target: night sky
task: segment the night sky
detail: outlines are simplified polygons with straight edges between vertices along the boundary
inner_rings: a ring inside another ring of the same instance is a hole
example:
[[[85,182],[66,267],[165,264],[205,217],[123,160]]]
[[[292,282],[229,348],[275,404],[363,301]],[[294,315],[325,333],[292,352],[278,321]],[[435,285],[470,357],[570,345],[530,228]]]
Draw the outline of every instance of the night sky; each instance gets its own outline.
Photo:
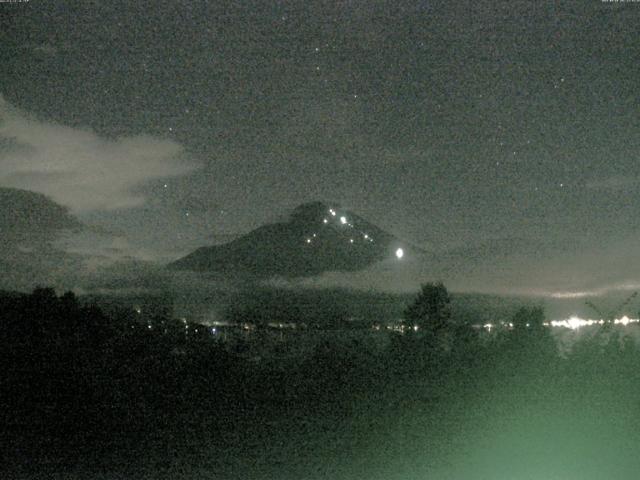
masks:
[[[269,222],[301,203],[316,200],[335,201],[391,233],[431,252],[431,259],[402,273],[382,271],[377,285],[395,283],[413,287],[419,279],[439,278],[455,290],[531,293],[591,292],[640,286],[640,199],[638,195],[640,138],[640,3],[513,1],[508,2],[298,1],[196,2],[192,1],[66,2],[32,0],[24,3],[0,3],[0,185],[42,192],[108,238],[110,251],[158,262],[172,261],[197,247],[220,242]],[[354,274],[341,278],[331,275],[316,282],[366,284]],[[363,273],[371,283],[378,272],[374,269]]]

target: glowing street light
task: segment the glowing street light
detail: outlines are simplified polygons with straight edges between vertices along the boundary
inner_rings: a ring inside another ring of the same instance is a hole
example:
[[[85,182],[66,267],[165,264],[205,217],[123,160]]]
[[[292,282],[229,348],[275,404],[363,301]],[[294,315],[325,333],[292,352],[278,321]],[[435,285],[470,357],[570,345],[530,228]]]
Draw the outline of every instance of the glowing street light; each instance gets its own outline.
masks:
[[[404,252],[402,248],[398,248],[395,253],[395,254],[398,259],[402,259],[404,255]]]

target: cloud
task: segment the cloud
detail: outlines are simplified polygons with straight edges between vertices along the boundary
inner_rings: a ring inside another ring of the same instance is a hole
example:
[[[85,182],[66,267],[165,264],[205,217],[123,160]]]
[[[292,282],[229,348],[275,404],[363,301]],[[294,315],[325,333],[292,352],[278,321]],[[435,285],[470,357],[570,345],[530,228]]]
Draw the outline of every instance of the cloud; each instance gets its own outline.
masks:
[[[139,188],[150,181],[184,175],[194,170],[197,166],[187,158],[181,145],[175,142],[143,135],[113,139],[104,138],[89,130],[68,127],[35,119],[11,105],[0,97],[0,185],[25,189],[42,193],[77,213],[98,210],[112,210],[143,205],[146,199]]]
[[[11,290],[28,290],[36,286],[53,284],[81,268],[81,260],[80,256],[69,254],[56,246],[56,241],[65,236],[72,235],[85,229],[84,225],[68,213],[67,209],[57,204],[41,194],[28,191],[0,187],[0,272],[0,289]]]
[[[418,291],[420,284],[429,281],[443,281],[451,291],[458,292],[542,297],[560,299],[578,299],[586,297],[623,294],[640,289],[640,267],[630,260],[640,256],[640,248],[635,235],[608,241],[606,245],[594,244],[587,241],[577,241],[572,244],[556,240],[541,241],[507,237],[484,241],[461,248],[456,248],[397,261],[392,259],[374,264],[360,272],[327,272],[313,277],[289,279],[273,278],[263,282],[270,286],[288,288],[346,288],[358,290],[395,293],[412,293]]]
[[[0,251],[0,256],[12,248],[19,246],[29,249],[38,246],[48,245],[53,240],[61,234],[67,231],[79,231],[83,229],[83,225],[75,218],[68,213],[67,209],[57,204],[41,194],[23,190],[4,188],[0,187]]]

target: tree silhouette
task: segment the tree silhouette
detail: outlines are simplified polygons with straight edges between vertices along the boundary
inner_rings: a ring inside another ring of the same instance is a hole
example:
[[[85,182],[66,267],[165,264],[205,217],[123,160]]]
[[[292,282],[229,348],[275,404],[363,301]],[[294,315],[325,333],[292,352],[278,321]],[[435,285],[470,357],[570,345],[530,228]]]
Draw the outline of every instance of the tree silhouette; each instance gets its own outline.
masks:
[[[412,304],[408,306],[404,313],[404,318],[405,322],[409,328],[416,326],[425,333],[430,334],[436,334],[448,328],[451,320],[450,297],[446,288],[441,282],[435,283],[429,282],[421,286],[421,291]]]
[[[515,355],[519,354],[524,356],[523,365],[530,363],[532,358],[544,359],[549,360],[553,358],[557,355],[557,347],[549,329],[544,326],[545,315],[543,307],[521,307],[514,315],[512,319],[513,329],[509,334],[511,347],[510,354]]]

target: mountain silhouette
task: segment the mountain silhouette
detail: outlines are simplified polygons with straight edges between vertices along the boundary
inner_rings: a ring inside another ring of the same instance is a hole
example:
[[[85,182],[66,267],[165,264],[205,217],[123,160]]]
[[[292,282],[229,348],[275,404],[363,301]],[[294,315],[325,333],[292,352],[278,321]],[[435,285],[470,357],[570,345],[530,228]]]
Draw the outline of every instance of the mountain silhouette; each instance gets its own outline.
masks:
[[[313,202],[297,206],[289,216],[275,223],[264,225],[228,243],[201,248],[169,265],[171,269],[231,274],[246,273],[261,277],[279,276],[292,278],[312,276],[331,271],[347,272],[361,270],[376,262],[391,259],[405,262],[413,254],[420,251],[353,213],[337,205],[323,202]]]

